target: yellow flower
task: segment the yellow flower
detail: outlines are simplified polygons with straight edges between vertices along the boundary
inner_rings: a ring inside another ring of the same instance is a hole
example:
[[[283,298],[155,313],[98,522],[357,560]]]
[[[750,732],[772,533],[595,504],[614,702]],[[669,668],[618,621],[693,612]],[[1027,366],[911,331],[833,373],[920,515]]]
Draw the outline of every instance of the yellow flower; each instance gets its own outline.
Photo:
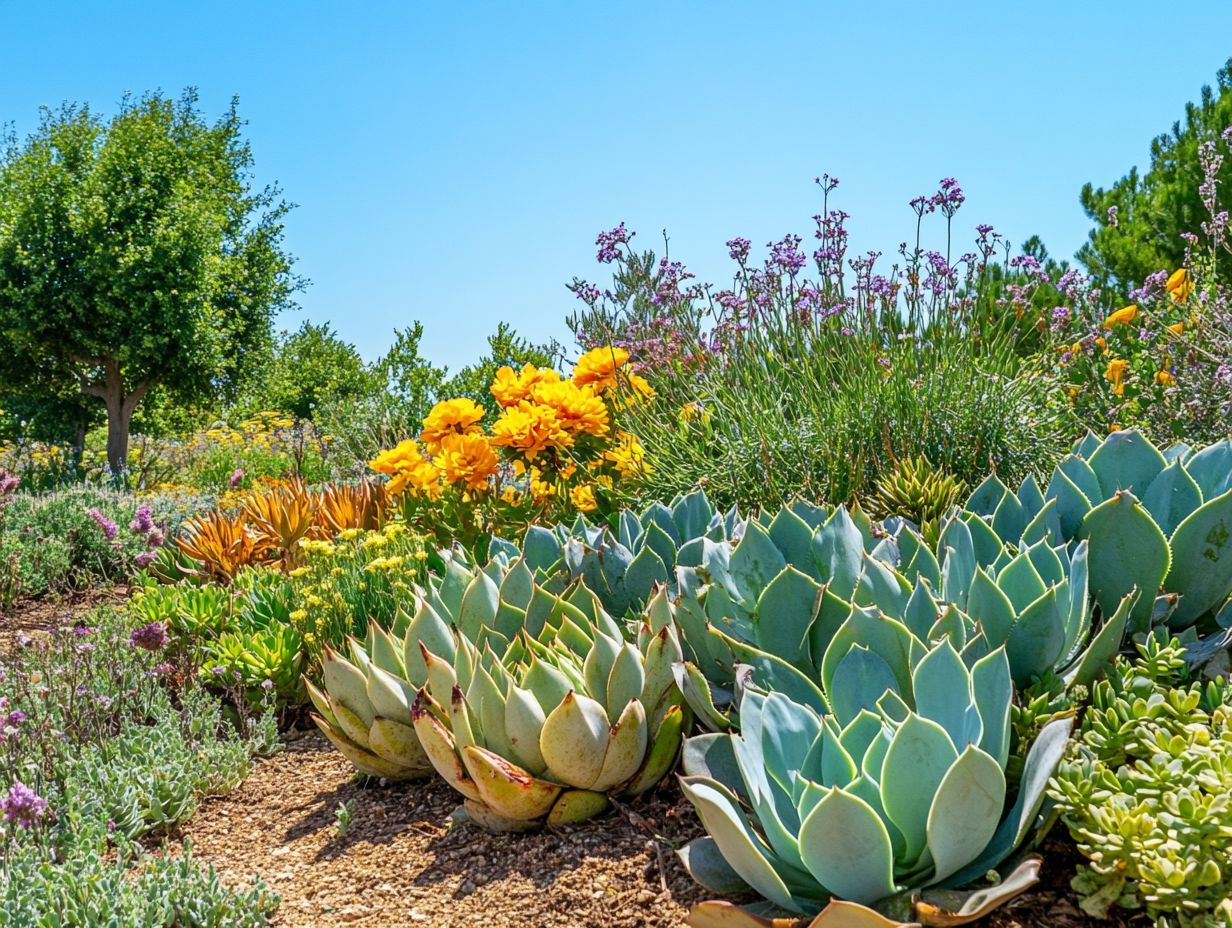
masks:
[[[610,389],[616,385],[616,371],[628,361],[630,352],[621,348],[606,346],[594,349],[583,355],[575,365],[572,381],[578,386],[592,385],[598,390]]]
[[[1168,331],[1178,335],[1184,333],[1184,321],[1172,324],[1166,327]]]
[[[640,401],[653,399],[656,394],[653,388],[646,379],[635,373],[628,373],[627,378],[630,394],[626,401],[626,405],[632,405]]]
[[[1104,322],[1104,327],[1108,329],[1112,329],[1119,325],[1127,324],[1133,321],[1138,315],[1138,308],[1136,304],[1131,304],[1114,312],[1107,317]]]
[[[437,403],[425,419],[420,435],[420,439],[428,450],[435,454],[445,436],[471,434],[479,431],[478,424],[485,414],[481,406],[469,398],[455,398]]]
[[[501,494],[502,501],[511,505],[517,505],[520,501],[521,497],[516,488],[511,485],[506,485]]]
[[[570,494],[570,499],[575,508],[580,512],[588,512],[597,508],[597,502],[595,496],[593,487],[589,485],[580,485],[573,488]]]
[[[650,473],[650,469],[645,460],[645,450],[636,436],[625,432],[620,432],[617,437],[618,442],[615,447],[605,452],[603,458],[614,465],[617,472],[623,477],[630,478]]]
[[[369,466],[376,472],[395,477],[399,472],[411,469],[425,459],[417,442],[412,439],[408,439],[401,442],[393,448],[381,452],[369,462]]]
[[[1155,375],[1155,382],[1164,386],[1170,386],[1176,382],[1175,376],[1166,370],[1160,370]]]
[[[1178,304],[1186,302],[1194,287],[1192,280],[1185,268],[1181,268],[1172,273],[1165,285],[1165,289],[1170,295],[1173,302]]]
[[[558,382],[561,378],[557,371],[547,368],[542,369],[530,364],[525,364],[520,373],[515,372],[512,367],[504,366],[498,369],[490,390],[499,405],[506,407],[516,405],[529,397],[532,388],[539,383]]]
[[[1129,362],[1123,359],[1118,359],[1114,358],[1109,362],[1104,375],[1107,380],[1111,383],[1113,393],[1119,396],[1123,394],[1124,390],[1124,379],[1129,367]]]
[[[609,427],[609,415],[606,405],[592,386],[579,386],[569,380],[556,383],[541,383],[532,390],[534,402],[552,408],[565,431],[572,433],[586,433],[602,437],[607,434]]]
[[[463,483],[468,490],[474,491],[486,489],[488,478],[498,473],[499,462],[488,440],[481,435],[467,434],[447,434],[442,438],[436,462],[448,483]]]
[[[566,448],[572,445],[573,437],[566,431],[560,418],[554,409],[548,406],[521,401],[517,405],[505,408],[500,417],[491,427],[491,443],[497,446],[511,448],[519,452],[529,460],[534,460],[542,451],[552,448]]]

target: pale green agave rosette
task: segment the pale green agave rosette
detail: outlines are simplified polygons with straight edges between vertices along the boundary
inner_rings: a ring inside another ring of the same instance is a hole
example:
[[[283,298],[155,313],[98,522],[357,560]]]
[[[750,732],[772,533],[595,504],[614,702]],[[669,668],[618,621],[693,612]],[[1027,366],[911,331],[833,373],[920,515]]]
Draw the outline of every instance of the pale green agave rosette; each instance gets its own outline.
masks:
[[[341,753],[364,775],[400,780],[429,776],[435,771],[414,732],[411,710],[418,690],[427,682],[427,667],[423,655],[424,646],[452,660],[455,644],[454,626],[479,634],[485,623],[497,618],[491,607],[493,596],[499,601],[500,586],[509,576],[509,564],[499,558],[479,572],[453,559],[446,559],[443,575],[430,578],[427,588],[417,589],[414,616],[401,613],[389,632],[371,622],[365,640],[348,639],[345,655],[327,647],[323,662],[322,687],[307,682],[308,695],[317,710],[313,721]],[[518,573],[510,584],[510,591],[528,577]]]
[[[1087,544],[1079,542],[1072,556],[1065,547],[1051,548],[1044,540],[1020,550],[1000,545],[985,565],[979,561],[967,523],[953,519],[946,529],[947,546],[940,563],[918,534],[904,523],[871,541],[844,509],[838,509],[815,531],[799,531],[795,544],[775,543],[771,533],[752,523],[721,571],[711,569],[704,583],[694,571],[681,571],[680,596],[674,600],[662,589],[652,597],[645,615],[651,629],[675,627],[686,656],[676,674],[683,695],[703,725],[720,732],[740,723],[730,710],[736,687],[735,666],[746,664],[756,685],[784,693],[819,712],[827,709],[821,687],[836,655],[856,641],[875,649],[884,641],[903,648],[911,637],[927,644],[947,637],[968,665],[1004,645],[1015,683],[1022,686],[1053,672],[1073,683],[1089,684],[1118,651],[1133,598],[1125,600],[1097,632],[1092,627],[1088,598]]]
[[[516,560],[499,586],[476,579],[477,586],[467,590],[465,603],[480,627],[467,630],[469,622],[457,621],[456,647],[437,650],[425,641],[421,650],[427,679],[411,707],[414,730],[434,768],[463,796],[468,817],[493,831],[518,831],[582,820],[607,810],[612,796],[636,796],[657,784],[675,766],[687,717],[671,670],[682,654],[671,630],[643,634],[641,647],[625,641],[622,630],[584,586],[575,583],[560,597],[533,583],[526,563]]]
[[[1137,430],[1115,431],[1101,441],[1090,434],[1056,468],[1044,492],[1031,478],[1013,492],[992,475],[974,491],[961,518],[969,525],[981,563],[993,558],[1003,543],[1033,543],[1046,536],[1054,546],[1088,540],[1090,589],[1105,616],[1114,614],[1123,598],[1136,589],[1142,592],[1128,619],[1131,634],[1165,623],[1172,629],[1186,629],[1217,616],[1224,627],[1232,622],[1232,442],[1222,441],[1195,452],[1183,443],[1161,452]]]
[[[948,639],[924,651],[917,640],[889,660],[855,642],[837,662],[825,692],[834,709],[822,714],[782,693],[744,687],[739,698],[739,733],[703,735],[686,740],[682,786],[708,832],[680,851],[685,866],[700,883],[720,894],[755,889],[769,904],[747,911],[721,901],[695,906],[689,923],[700,928],[810,925],[814,928],[881,928],[898,925],[957,925],[980,917],[1037,882],[1038,858],[1024,858],[994,886],[960,891],[1002,864],[1030,836],[1039,818],[1046,784],[1063,753],[1072,722],[1067,719],[1048,722],[1030,748],[1017,796],[1007,796],[1005,768],[1010,749],[1010,715],[1013,687],[1006,650],[998,648],[968,667]],[[784,912],[797,918],[771,920]]]
[[[580,514],[574,525],[532,526],[524,536],[520,553],[516,546],[498,540],[492,550],[508,557],[523,556],[538,580],[551,588],[580,579],[597,595],[608,612],[619,617],[642,610],[658,584],[675,589],[677,568],[708,569],[712,563],[721,568],[747,524],[735,509],[717,512],[701,490],[676,499],[669,507],[657,502],[638,515],[629,510],[621,511],[613,528],[590,526]],[[803,501],[786,506],[779,514],[788,513],[803,524],[818,525],[826,517],[826,510]],[[767,528],[777,517],[759,515],[760,524]]]

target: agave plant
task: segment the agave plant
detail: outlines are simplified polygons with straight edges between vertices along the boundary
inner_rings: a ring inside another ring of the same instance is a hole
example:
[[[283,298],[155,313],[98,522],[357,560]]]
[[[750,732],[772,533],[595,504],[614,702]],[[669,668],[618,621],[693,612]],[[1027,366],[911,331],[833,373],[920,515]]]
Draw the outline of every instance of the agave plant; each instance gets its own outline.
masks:
[[[265,548],[247,528],[239,515],[214,510],[196,515],[186,521],[176,542],[180,551],[198,565],[195,569],[209,578],[225,584],[229,583],[236,573],[243,568],[261,562],[264,557]]]
[[[540,581],[557,588],[581,578],[612,614],[622,616],[642,609],[656,584],[673,584],[676,565],[700,565],[715,546],[737,537],[743,524],[735,508],[723,513],[716,511],[701,490],[677,498],[669,507],[657,502],[639,514],[624,509],[617,518],[614,530],[604,526],[592,526],[580,515],[572,525],[530,526],[520,546],[496,539],[491,550],[507,558],[522,556]]]
[[[379,529],[383,522],[388,505],[385,484],[364,480],[357,483],[330,483],[322,488],[316,499],[315,520],[331,537],[349,529],[370,530]]]
[[[999,550],[1002,544],[1048,538],[1053,545],[1072,545],[1087,539],[1091,593],[1105,615],[1111,615],[1126,595],[1136,589],[1141,593],[1128,621],[1133,634],[1163,622],[1173,629],[1185,629],[1216,614],[1232,595],[1232,442],[1223,441],[1196,452],[1182,444],[1162,452],[1137,430],[1115,431],[1101,441],[1089,434],[1057,467],[1043,493],[1031,478],[1013,492],[992,475],[974,491],[966,506],[968,524],[977,535],[976,548],[986,552]]]
[[[249,494],[243,501],[242,512],[251,525],[260,546],[277,551],[283,568],[287,569],[299,563],[300,557],[299,543],[303,539],[325,537],[326,531],[317,520],[315,493],[310,492],[301,478],[294,478]]]
[[[824,694],[833,711],[821,713],[783,693],[744,686],[739,697],[739,733],[702,735],[686,741],[682,790],[697,810],[708,834],[684,847],[680,855],[689,872],[706,887],[721,894],[754,889],[776,910],[805,918],[772,923],[831,928],[881,928],[902,923],[954,926],[979,917],[1036,882],[1038,859],[1028,859],[993,886],[963,894],[959,888],[983,879],[1027,839],[1036,825],[1046,784],[1063,753],[1071,725],[1067,718],[1048,723],[1029,750],[1016,798],[1007,808],[1006,764],[1010,753],[1010,711],[1013,688],[1006,650],[998,648],[968,666],[948,638],[929,648],[908,635],[906,649],[878,639],[871,623],[863,640],[840,650],[823,680]],[[696,926],[763,926],[771,923],[726,903],[704,903],[694,909],[689,922]]]
[[[838,509],[811,535],[801,533],[792,545],[752,522],[728,560],[714,562],[704,574],[680,569],[680,595],[674,599],[661,589],[651,600],[646,613],[649,628],[675,627],[687,659],[677,668],[679,687],[702,724],[719,731],[739,723],[730,711],[736,665],[750,666],[757,684],[779,691],[820,712],[829,710],[821,686],[838,650],[863,634],[905,641],[907,635],[928,643],[948,637],[969,665],[1001,646],[1007,650],[1015,683],[1022,686],[1054,672],[1072,683],[1089,683],[1104,669],[1119,647],[1133,598],[1126,599],[1096,633],[1092,626],[1088,598],[1087,544],[1079,542],[1073,556],[1042,541],[1021,550],[998,546],[996,555],[981,564],[968,523],[956,518],[946,526],[942,562],[907,523],[887,522],[894,531],[872,539],[844,510]]]
[[[429,682],[421,687],[412,709],[415,731],[435,769],[462,795],[468,817],[492,831],[517,831],[581,820],[605,811],[613,795],[637,795],[658,783],[676,764],[686,717],[671,669],[681,656],[676,639],[667,629],[645,637],[641,648],[625,640],[621,629],[587,588],[577,583],[558,596],[535,584],[524,560],[513,561],[499,588],[487,574],[478,573],[464,595],[455,647],[420,646]]]

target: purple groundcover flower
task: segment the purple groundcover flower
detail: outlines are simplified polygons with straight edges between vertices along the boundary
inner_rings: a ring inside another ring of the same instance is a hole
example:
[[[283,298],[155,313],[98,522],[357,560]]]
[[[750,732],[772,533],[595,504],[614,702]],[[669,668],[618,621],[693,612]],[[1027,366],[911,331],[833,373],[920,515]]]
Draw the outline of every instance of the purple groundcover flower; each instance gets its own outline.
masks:
[[[154,652],[160,650],[167,644],[168,638],[165,626],[162,622],[151,622],[134,629],[130,634],[130,644],[148,651]]]
[[[238,487],[245,477],[245,471],[241,468],[237,468],[231,475],[229,479],[229,485],[233,488]]]
[[[107,517],[97,508],[92,508],[86,511],[86,515],[96,523],[102,530],[107,541],[113,541],[116,537],[118,530],[116,523]]]
[[[131,532],[135,534],[146,534],[154,529],[154,524],[152,518],[150,506],[144,505],[136,510],[134,517],[129,526]]]
[[[0,468],[0,496],[2,496],[15,491],[20,483],[20,478],[5,471]]]
[[[134,559],[135,566],[139,569],[146,569],[157,557],[157,552],[153,550],[147,550],[137,554]]]
[[[3,813],[5,821],[15,824],[22,828],[29,829],[35,826],[46,813],[47,802],[34,791],[19,781],[15,781],[5,796],[0,799],[0,809]]]

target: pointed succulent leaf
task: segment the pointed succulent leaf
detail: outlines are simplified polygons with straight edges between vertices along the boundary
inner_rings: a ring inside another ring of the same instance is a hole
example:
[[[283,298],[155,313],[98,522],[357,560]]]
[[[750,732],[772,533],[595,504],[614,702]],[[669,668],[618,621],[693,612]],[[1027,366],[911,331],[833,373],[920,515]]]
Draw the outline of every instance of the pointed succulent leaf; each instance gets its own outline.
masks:
[[[601,768],[597,777],[588,788],[597,792],[604,793],[632,779],[641,767],[646,756],[649,744],[649,738],[646,711],[639,700],[631,699],[610,729]]]
[[[856,796],[834,788],[809,814],[800,827],[800,850],[807,869],[829,893],[855,902],[874,903],[894,893],[893,856],[890,838],[885,825],[873,808]]]
[[[1210,501],[1232,490],[1232,441],[1226,439],[1208,446],[1195,454],[1185,462],[1185,468],[1201,490],[1204,501]]]
[[[685,868],[694,879],[705,888],[720,894],[731,894],[750,891],[749,885],[731,866],[723,856],[716,842],[707,835],[692,840],[676,853]]]
[[[978,711],[972,700],[971,678],[960,657],[949,641],[945,640],[930,650],[914,669],[913,678],[914,705],[917,713],[941,726],[958,749],[980,740],[981,726]]]
[[[1181,594],[1176,610],[1168,620],[1172,628],[1186,628],[1208,612],[1217,609],[1232,592],[1232,489],[1222,495],[1211,499],[1181,522],[1172,537],[1171,547],[1173,560],[1164,584],[1166,591]]]
[[[845,507],[836,508],[813,538],[813,556],[819,572],[819,577],[835,595],[844,600],[850,601],[863,567],[863,537]]]
[[[755,616],[756,630],[756,644],[762,649],[778,656],[795,667],[803,669],[811,666],[810,630],[817,616],[823,588],[812,579],[792,566],[787,566],[765,587],[757,601]]]
[[[1131,634],[1143,630],[1148,626],[1154,597],[1170,567],[1171,553],[1167,542],[1159,528],[1130,492],[1115,495],[1092,510],[1083,521],[1079,536],[1089,541],[1089,580],[1092,594],[1106,616],[1114,613],[1122,598],[1136,588],[1143,592],[1130,619]]]
[[[769,537],[785,559],[788,564],[801,571],[808,572],[815,569],[812,544],[814,531],[802,518],[788,507],[783,507],[777,514],[768,528]]]
[[[1171,537],[1181,522],[1202,505],[1203,495],[1197,484],[1179,462],[1173,462],[1157,475],[1143,495],[1142,504],[1166,537]]]
[[[920,715],[910,714],[896,731],[886,753],[880,779],[883,802],[887,815],[904,837],[907,845],[900,865],[912,868],[926,848],[929,810],[940,785],[959,754],[950,737],[940,725]]]
[[[995,834],[1004,808],[1006,784],[1004,773],[997,761],[974,745],[969,744],[946,774],[937,790],[928,813],[927,838],[928,849],[934,863],[934,882],[941,883],[957,871],[968,865],[982,854]]]
[[[1112,431],[1087,460],[1099,481],[1103,498],[1107,499],[1120,491],[1132,492],[1138,497],[1143,496],[1150,484],[1167,465],[1165,458],[1148,439],[1136,430]]]
[[[980,719],[982,732],[978,743],[980,748],[994,758],[1000,766],[1004,767],[1008,759],[1011,743],[1011,706],[1014,690],[1008,658],[1004,650],[999,648],[975,662],[971,669],[972,693],[975,707]]]
[[[491,751],[475,746],[462,748],[463,759],[483,803],[499,816],[520,821],[529,821],[542,818],[549,813],[563,789],[561,785],[538,779]]]
[[[590,697],[571,691],[547,717],[540,736],[540,750],[553,779],[577,788],[588,789],[595,783],[602,769],[607,749],[610,730],[610,722],[602,706]]]

